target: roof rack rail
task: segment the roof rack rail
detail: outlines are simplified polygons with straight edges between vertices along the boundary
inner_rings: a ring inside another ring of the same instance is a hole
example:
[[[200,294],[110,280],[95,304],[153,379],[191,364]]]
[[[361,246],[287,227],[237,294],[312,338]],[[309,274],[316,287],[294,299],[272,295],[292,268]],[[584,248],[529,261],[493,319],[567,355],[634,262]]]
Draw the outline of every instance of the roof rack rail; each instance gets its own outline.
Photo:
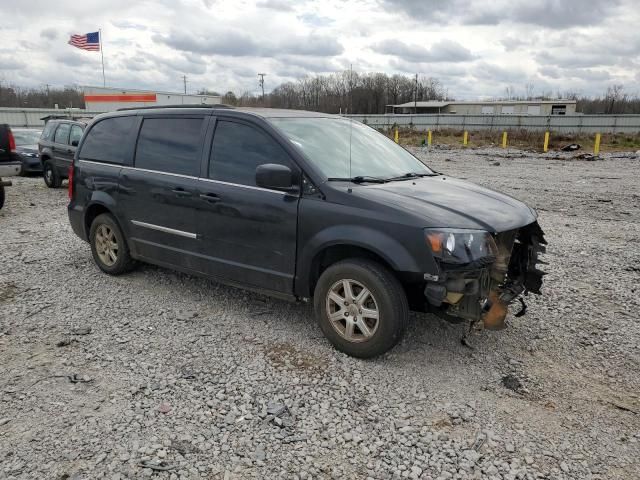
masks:
[[[140,110],[166,109],[177,108],[199,108],[222,109],[233,109],[234,107],[230,105],[222,104],[180,104],[178,105],[159,105],[139,107],[125,107],[117,109],[117,111]]]

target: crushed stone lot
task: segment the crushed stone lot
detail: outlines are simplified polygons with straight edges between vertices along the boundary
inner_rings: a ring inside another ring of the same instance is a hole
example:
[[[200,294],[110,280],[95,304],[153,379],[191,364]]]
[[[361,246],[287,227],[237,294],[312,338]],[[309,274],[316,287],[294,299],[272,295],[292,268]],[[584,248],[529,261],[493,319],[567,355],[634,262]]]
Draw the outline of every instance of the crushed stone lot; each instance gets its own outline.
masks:
[[[309,305],[283,302],[145,264],[129,275],[114,278],[101,273],[92,261],[89,246],[73,235],[66,216],[67,191],[47,189],[41,178],[17,178],[7,192],[7,203],[0,214],[0,479],[158,478],[255,479],[393,478],[428,479],[640,479],[640,196],[640,156],[607,153],[601,161],[581,161],[568,154],[537,154],[511,150],[417,149],[418,155],[438,171],[476,182],[518,197],[537,209],[549,244],[543,297],[528,296],[528,314],[511,320],[507,330],[472,332],[466,347],[460,342],[467,326],[449,324],[429,315],[413,315],[405,339],[387,355],[368,362],[350,358],[334,350],[321,334]]]

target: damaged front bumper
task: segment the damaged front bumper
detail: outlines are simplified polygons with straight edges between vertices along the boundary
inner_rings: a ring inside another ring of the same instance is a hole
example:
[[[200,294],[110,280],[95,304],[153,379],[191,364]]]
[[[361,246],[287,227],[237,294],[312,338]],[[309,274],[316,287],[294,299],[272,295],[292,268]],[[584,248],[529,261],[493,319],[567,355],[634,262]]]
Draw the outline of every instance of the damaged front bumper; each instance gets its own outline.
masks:
[[[497,248],[496,254],[465,265],[449,265],[441,262],[439,275],[425,275],[426,284],[424,291],[428,309],[446,319],[455,322],[466,320],[482,324],[484,328],[496,330],[504,328],[509,304],[519,299],[524,307],[516,316],[524,314],[525,307],[521,296],[529,293],[540,294],[544,272],[537,268],[542,262],[539,258],[539,254],[544,253],[546,243],[544,233],[536,221],[526,226],[493,235]]]

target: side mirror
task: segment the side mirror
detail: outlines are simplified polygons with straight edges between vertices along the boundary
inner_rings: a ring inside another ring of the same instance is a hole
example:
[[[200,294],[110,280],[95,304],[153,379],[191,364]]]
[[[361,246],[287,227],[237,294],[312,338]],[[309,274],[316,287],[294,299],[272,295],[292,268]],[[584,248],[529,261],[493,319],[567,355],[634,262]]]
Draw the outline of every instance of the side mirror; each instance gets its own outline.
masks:
[[[294,189],[293,174],[290,168],[286,166],[278,164],[264,164],[258,166],[256,169],[256,185],[263,188],[283,190],[290,190]]]
[[[77,140],[72,140],[71,144],[72,146],[77,147],[79,143],[79,141]]]

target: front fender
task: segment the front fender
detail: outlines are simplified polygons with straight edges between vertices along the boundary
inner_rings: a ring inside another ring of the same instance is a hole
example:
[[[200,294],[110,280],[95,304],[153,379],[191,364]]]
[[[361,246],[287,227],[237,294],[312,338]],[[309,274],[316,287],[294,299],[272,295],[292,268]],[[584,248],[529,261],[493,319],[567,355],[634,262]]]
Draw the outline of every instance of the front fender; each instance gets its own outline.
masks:
[[[299,259],[297,271],[296,288],[297,293],[303,296],[307,296],[311,294],[310,276],[313,262],[317,255],[327,248],[337,245],[342,245],[358,247],[370,251],[383,259],[396,272],[421,274],[426,271],[437,268],[432,258],[430,262],[434,265],[422,265],[424,258],[418,259],[400,242],[384,232],[365,226],[343,224],[331,226],[320,231],[307,240],[304,247],[299,253]],[[426,250],[426,246],[422,253]]]

